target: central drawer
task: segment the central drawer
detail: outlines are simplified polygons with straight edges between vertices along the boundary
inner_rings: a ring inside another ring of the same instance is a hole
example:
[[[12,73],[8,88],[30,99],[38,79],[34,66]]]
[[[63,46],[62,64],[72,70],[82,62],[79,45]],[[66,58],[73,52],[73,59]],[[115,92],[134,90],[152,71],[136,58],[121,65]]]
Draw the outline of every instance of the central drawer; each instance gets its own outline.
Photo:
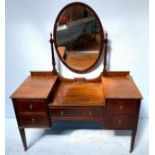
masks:
[[[87,118],[94,117],[92,118],[99,117],[97,118],[103,117],[104,111],[103,107],[50,107],[50,116],[53,118],[69,118],[76,117],[80,118],[79,117]]]

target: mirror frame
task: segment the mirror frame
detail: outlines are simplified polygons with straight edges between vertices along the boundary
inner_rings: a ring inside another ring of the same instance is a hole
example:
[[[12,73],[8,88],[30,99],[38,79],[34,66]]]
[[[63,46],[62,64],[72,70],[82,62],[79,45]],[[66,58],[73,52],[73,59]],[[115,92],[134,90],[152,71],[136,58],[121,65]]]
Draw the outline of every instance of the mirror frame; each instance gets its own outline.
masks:
[[[57,51],[57,54],[59,58],[66,67],[72,71],[76,73],[86,73],[90,71],[95,68],[95,67],[99,61],[100,58],[102,54],[104,47],[104,33],[103,28],[101,22],[99,18],[95,12],[91,7],[84,3],[78,2],[75,2],[71,3],[63,7],[59,13],[56,19],[54,24],[53,37],[54,37],[53,39],[56,51]],[[97,58],[94,63],[87,68],[83,70],[78,70],[73,68],[66,63],[61,56],[58,50],[58,47],[56,41],[56,35],[57,23],[59,19],[60,16],[65,9],[72,6],[73,5],[79,5],[83,7],[87,7],[93,14],[98,22],[100,30],[101,35],[100,36],[101,38],[100,39],[99,54]]]

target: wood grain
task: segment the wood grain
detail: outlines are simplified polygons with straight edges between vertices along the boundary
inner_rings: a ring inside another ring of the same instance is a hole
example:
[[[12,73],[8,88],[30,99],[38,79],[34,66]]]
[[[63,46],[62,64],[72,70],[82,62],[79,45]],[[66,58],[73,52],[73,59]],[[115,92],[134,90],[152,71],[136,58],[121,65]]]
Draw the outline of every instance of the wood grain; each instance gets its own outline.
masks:
[[[81,70],[82,71],[88,68],[94,64],[98,57],[99,53],[99,52],[94,53],[90,53],[74,52],[68,52],[66,58],[66,60],[65,60],[68,65],[73,68],[77,70]]]
[[[74,105],[74,106],[89,105],[93,106],[100,105],[104,106],[105,104],[105,100],[103,91],[103,87],[101,83],[93,83],[85,82],[81,83],[75,82],[61,82],[56,91],[52,102],[48,105],[51,106],[56,106],[61,105],[65,106]]]
[[[104,129],[127,130],[132,130],[131,148],[130,153],[133,149],[134,143],[137,127],[139,115],[140,105],[142,97],[131,76],[129,76],[129,72],[109,72],[106,74],[102,74],[95,79],[88,80],[80,77],[72,79],[67,79],[59,75],[55,75],[50,72],[42,73],[44,72],[31,72],[31,74],[15,92],[12,96],[13,103],[15,111],[17,121],[19,128],[46,128],[51,127],[51,122],[58,120],[86,120],[97,121],[104,125]],[[21,130],[22,140],[24,144],[24,148],[26,149],[24,135],[22,134],[24,130]]]
[[[108,76],[110,77],[102,77],[102,81],[104,89],[106,99],[142,99],[142,95],[140,93],[131,76],[110,76],[112,77]]]
[[[31,99],[46,99],[50,93],[52,88],[53,87],[55,83],[58,78],[58,76],[54,75],[50,75],[46,74],[46,76],[44,75],[39,75],[41,74],[37,75],[29,76],[19,87],[12,95],[11,98],[16,99],[16,98]]]
[[[124,100],[126,99],[120,100],[115,99],[113,100],[108,100],[107,103],[107,110],[110,115],[113,114],[123,114],[136,115],[138,113],[139,105],[139,100]]]

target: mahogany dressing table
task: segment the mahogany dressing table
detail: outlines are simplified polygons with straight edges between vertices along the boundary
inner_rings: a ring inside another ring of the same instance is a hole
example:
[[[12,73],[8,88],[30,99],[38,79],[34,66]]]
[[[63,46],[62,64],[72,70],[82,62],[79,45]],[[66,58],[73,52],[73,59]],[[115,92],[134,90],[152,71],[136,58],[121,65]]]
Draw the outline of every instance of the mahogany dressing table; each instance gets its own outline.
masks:
[[[51,128],[54,121],[59,120],[84,120],[97,121],[103,125],[104,129],[121,130],[131,130],[131,141],[130,152],[133,151],[139,115],[140,106],[142,97],[131,76],[128,71],[108,71],[107,68],[108,41],[107,36],[104,32],[100,21],[94,10],[84,3],[75,2],[77,3],[72,3],[66,6],[62,9],[57,17],[54,27],[54,38],[50,38],[52,61],[53,71],[31,72],[28,77],[11,96],[18,125],[19,130],[25,151],[27,150],[27,146],[25,134],[25,128]],[[74,72],[81,74],[89,72],[95,69],[100,64],[103,62],[103,70],[99,77],[92,79],[81,78],[80,76],[73,79],[68,79],[60,75],[57,70],[56,67],[53,43],[54,43],[56,51],[60,59],[65,65],[67,67]]]

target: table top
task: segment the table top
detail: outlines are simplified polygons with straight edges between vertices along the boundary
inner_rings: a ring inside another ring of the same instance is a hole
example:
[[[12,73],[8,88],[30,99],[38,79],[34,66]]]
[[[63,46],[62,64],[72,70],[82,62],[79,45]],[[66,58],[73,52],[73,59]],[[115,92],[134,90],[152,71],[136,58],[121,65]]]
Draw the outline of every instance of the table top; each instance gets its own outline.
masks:
[[[50,93],[50,92],[58,77],[57,75],[53,75],[49,73],[47,74],[38,74],[30,75],[17,89],[12,95],[11,98],[16,99],[16,98],[33,99],[46,99]]]
[[[101,76],[101,81],[95,82],[90,82],[86,80],[85,82],[77,82],[73,81],[71,82],[67,82],[59,80],[59,84],[57,86],[56,84],[56,89],[54,92],[54,100],[52,104],[55,105],[61,105],[62,103],[66,105],[73,105],[77,104],[86,105],[105,105],[105,99],[142,99],[142,95],[140,93],[131,76],[127,75],[128,76]],[[57,75],[52,74],[52,72],[46,73],[41,73],[37,72],[39,73],[32,73],[17,89],[12,95],[11,98],[14,99],[47,99],[54,86],[56,82],[59,78],[59,76]]]
[[[102,77],[102,81],[104,89],[105,97],[108,99],[142,99],[142,95],[140,93],[131,76],[129,75],[127,76],[114,76]]]
[[[61,82],[58,87],[56,91],[55,92],[53,99],[49,105],[54,106],[105,106],[105,99],[104,95],[103,86],[101,82],[83,82],[81,83],[77,82]]]

